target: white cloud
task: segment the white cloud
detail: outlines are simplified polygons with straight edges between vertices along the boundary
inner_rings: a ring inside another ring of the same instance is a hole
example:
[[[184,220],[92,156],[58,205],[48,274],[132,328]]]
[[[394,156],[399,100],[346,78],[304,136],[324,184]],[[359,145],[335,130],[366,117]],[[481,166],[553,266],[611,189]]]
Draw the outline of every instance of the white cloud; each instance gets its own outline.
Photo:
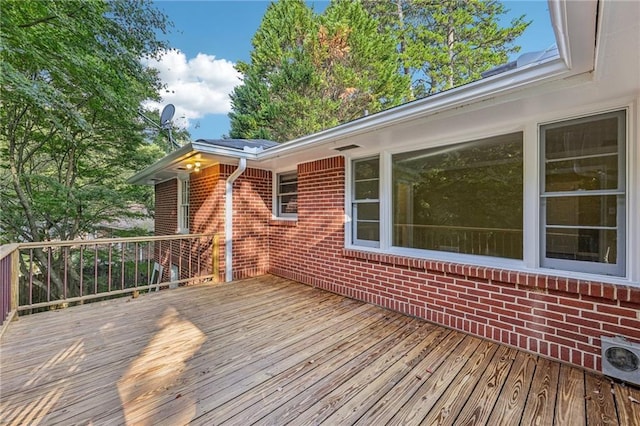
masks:
[[[173,122],[177,127],[188,127],[193,121],[199,119],[208,114],[227,114],[231,109],[231,105],[229,95],[237,85],[242,84],[241,74],[235,70],[233,63],[224,59],[218,59],[214,56],[200,53],[194,58],[188,60],[185,54],[178,50],[171,50],[164,53],[159,60],[149,59],[144,61],[145,65],[157,69],[161,80],[167,86],[159,92],[163,102],[147,102],[144,106],[148,108],[161,110],[164,105],[171,103],[176,107],[176,112]]]

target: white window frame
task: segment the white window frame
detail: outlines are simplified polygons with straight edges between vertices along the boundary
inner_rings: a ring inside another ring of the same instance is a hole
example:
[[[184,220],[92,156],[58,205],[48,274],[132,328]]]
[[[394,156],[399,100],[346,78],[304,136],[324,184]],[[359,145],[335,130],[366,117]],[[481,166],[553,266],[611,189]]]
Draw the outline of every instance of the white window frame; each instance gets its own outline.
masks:
[[[636,170],[640,155],[640,146],[637,139],[640,111],[638,98],[636,102],[624,104],[613,102],[576,108],[563,114],[544,113],[518,124],[513,122],[476,132],[469,131],[437,141],[428,138],[423,142],[416,142],[388,150],[370,150],[360,156],[345,156],[345,228],[344,248],[352,250],[467,264],[482,267],[491,267],[531,273],[540,273],[570,278],[590,280],[596,279],[620,285],[637,285],[640,274],[640,263],[630,258],[631,254],[640,252],[640,216],[636,214],[640,209],[640,170]],[[521,130],[524,136],[523,147],[524,162],[523,211],[523,260],[396,247],[392,245],[392,170],[391,155],[434,146],[448,146],[473,138],[480,139]],[[552,269],[542,264],[541,254],[543,247],[540,235],[543,225],[540,202],[541,172],[540,129],[542,125],[626,111],[626,122],[622,170],[626,177],[625,228],[619,230],[619,239],[623,239],[626,250],[618,254],[625,264],[615,276],[601,271],[585,271],[579,272],[567,269]],[[352,207],[353,175],[353,161],[372,157],[380,155],[380,244],[375,246],[360,245],[353,232],[354,222]]]
[[[274,217],[278,219],[293,220],[297,220],[297,213],[288,213],[282,212],[282,206],[281,197],[285,195],[298,195],[299,191],[287,193],[281,193],[280,190],[281,177],[295,175],[296,177],[296,184],[298,184],[298,175],[297,170],[292,170],[278,173],[274,173],[273,184],[273,208],[272,213]]]
[[[585,115],[581,117],[567,120],[559,120],[539,125],[540,152],[539,159],[540,193],[539,197],[540,219],[539,225],[540,257],[540,266],[545,268],[622,277],[626,275],[626,261],[628,241],[626,230],[628,194],[627,189],[627,142],[628,114],[626,108],[615,111]],[[607,117],[618,117],[618,188],[614,190],[580,190],[558,193],[545,191],[545,130],[574,124],[587,123]],[[575,260],[551,258],[546,257],[546,199],[557,196],[568,197],[588,196],[589,195],[595,196],[606,195],[615,195],[617,199],[616,221],[617,245],[617,263],[613,264]]]
[[[189,175],[178,177],[177,182],[177,233],[184,234],[188,234],[190,225],[189,221],[190,199],[190,184]]]
[[[354,246],[371,247],[377,248],[381,247],[383,225],[382,202],[382,160],[380,155],[376,155],[349,160],[351,172],[349,182],[349,209],[352,217],[351,228],[349,234]],[[379,163],[378,180],[378,199],[369,199],[355,200],[355,171],[354,162],[372,160],[377,159]],[[359,239],[357,231],[357,205],[363,203],[378,203],[379,213],[379,241]]]

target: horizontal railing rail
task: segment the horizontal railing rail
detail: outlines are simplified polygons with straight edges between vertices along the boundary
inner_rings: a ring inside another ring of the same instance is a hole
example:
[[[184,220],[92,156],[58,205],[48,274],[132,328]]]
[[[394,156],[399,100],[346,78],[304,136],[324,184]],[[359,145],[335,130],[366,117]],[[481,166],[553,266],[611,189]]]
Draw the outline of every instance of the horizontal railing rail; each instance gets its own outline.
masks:
[[[25,243],[2,246],[0,264],[2,321],[5,327],[10,312],[32,313],[139,292],[157,290],[164,287],[173,287],[218,279],[218,243],[216,234],[181,234],[175,235]]]

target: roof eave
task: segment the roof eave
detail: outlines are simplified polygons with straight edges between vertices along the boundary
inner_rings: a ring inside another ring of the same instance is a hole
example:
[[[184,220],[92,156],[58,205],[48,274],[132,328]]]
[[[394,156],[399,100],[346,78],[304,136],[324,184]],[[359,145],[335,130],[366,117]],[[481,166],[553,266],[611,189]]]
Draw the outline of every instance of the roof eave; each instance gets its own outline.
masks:
[[[226,159],[234,161],[244,157],[248,160],[256,160],[256,154],[251,152],[221,147],[215,147],[205,143],[195,141],[186,144],[177,150],[167,155],[151,165],[127,179],[127,183],[140,185],[155,184],[149,180],[157,173],[178,163],[186,160],[200,153],[209,155],[219,157],[222,163]]]
[[[552,23],[559,46],[560,56],[540,63],[535,63],[507,72],[476,81],[469,84],[402,105],[325,130],[293,140],[260,152],[252,152],[213,146],[204,143],[192,142],[131,177],[128,183],[148,184],[151,176],[161,170],[200,153],[211,155],[222,160],[238,161],[242,157],[257,163],[297,154],[306,149],[395,125],[408,121],[435,115],[476,103],[508,95],[544,83],[557,81],[593,71],[595,56],[595,29],[598,1],[570,2],[563,0],[549,0]]]
[[[364,132],[368,132],[425,116],[433,115],[498,96],[517,91],[543,81],[547,82],[556,79],[565,78],[576,73],[569,72],[563,59],[559,57],[547,61],[542,64],[535,64],[511,71],[507,74],[500,74],[440,93],[384,111],[313,134],[305,136],[266,150],[258,154],[258,160],[262,161],[294,153],[316,144],[338,140]]]

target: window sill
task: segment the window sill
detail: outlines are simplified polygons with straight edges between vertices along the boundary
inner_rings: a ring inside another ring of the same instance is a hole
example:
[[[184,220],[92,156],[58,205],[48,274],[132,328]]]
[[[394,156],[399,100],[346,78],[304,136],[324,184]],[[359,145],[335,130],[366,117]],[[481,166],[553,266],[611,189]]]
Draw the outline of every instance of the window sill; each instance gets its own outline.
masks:
[[[275,226],[292,227],[296,227],[298,222],[297,221],[297,217],[286,218],[282,217],[272,217],[269,221],[269,226]]]

